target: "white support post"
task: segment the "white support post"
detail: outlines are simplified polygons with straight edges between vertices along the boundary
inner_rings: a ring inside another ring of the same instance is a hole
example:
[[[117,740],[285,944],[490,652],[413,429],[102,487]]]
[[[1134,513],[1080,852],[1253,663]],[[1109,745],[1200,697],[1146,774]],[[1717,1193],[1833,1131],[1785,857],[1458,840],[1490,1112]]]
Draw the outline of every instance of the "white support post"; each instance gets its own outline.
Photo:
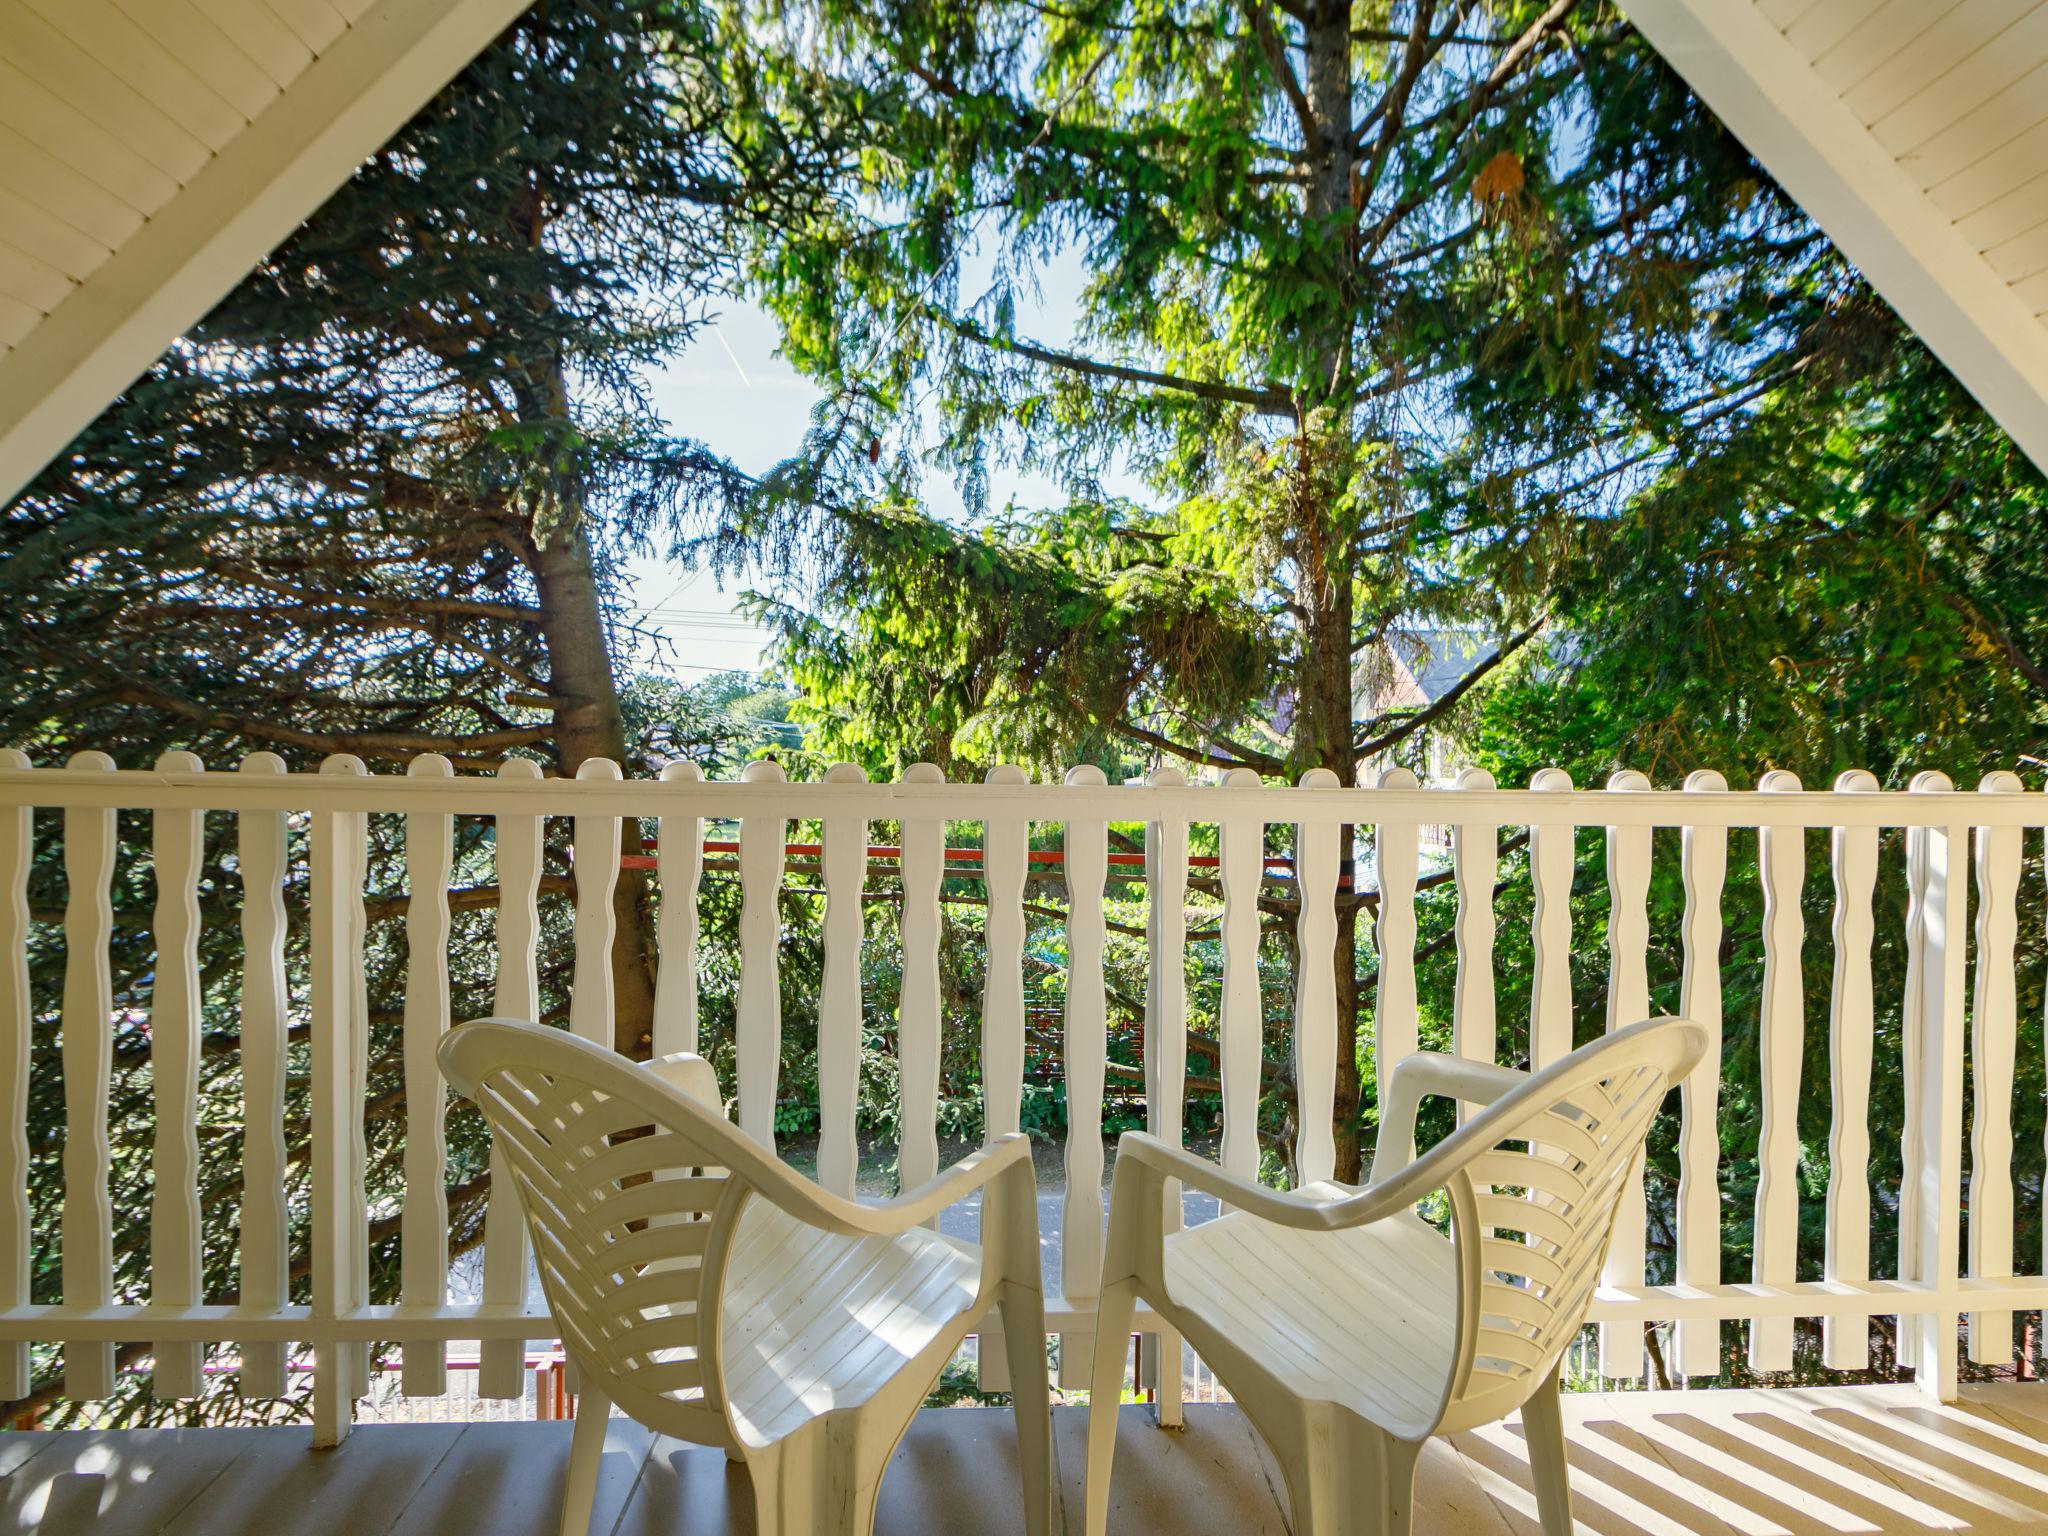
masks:
[[[819,1181],[824,1188],[844,1198],[854,1198],[858,1167],[856,1120],[864,1018],[862,979],[863,895],[867,862],[868,823],[862,817],[827,816],[821,826],[821,871],[826,903],[822,924],[823,957],[818,1002],[817,1074],[820,1100]],[[829,768],[824,781],[833,784],[865,784],[867,774],[856,764],[840,763]]]
[[[64,921],[65,961],[60,1038],[66,1115],[63,1157],[64,1197],[61,1215],[61,1276],[63,1301],[70,1306],[97,1308],[113,1304],[112,1224],[109,1186],[110,1151],[107,1120],[111,1067],[112,989],[109,948],[112,925],[110,886],[117,852],[115,810],[73,808],[64,812],[64,858],[67,892]],[[73,1399],[98,1399],[110,1395],[116,1383],[112,1342],[73,1343],[64,1347],[64,1394]],[[104,752],[80,752],[69,758],[69,769],[109,773],[115,765]]]
[[[1399,1061],[1419,1049],[1419,1027],[1415,970],[1415,891],[1419,860],[1419,827],[1415,821],[1390,821],[1376,817],[1374,836],[1374,865],[1379,906],[1374,926],[1379,970],[1375,998],[1374,1053],[1377,1102],[1383,1106],[1390,1102],[1392,1073]],[[1419,781],[1409,769],[1392,768],[1380,773],[1377,790],[1405,791],[1419,788]]]
[[[1294,828],[1294,858],[1297,905],[1296,981],[1293,1049],[1297,1102],[1296,1166],[1303,1184],[1329,1180],[1335,1172],[1334,1114],[1337,1060],[1340,1045],[1335,966],[1336,922],[1335,899],[1340,864],[1339,829],[1299,823]],[[1304,773],[1299,788],[1324,791],[1340,786],[1332,770],[1317,768]]]
[[[1188,864],[1187,823],[1176,817],[1149,822],[1145,838],[1148,928],[1148,982],[1145,1000],[1143,1058],[1146,1080],[1148,1131],[1175,1146],[1184,1145],[1184,1110],[1187,1045],[1186,964],[1186,883]],[[1170,1327],[1141,1337],[1140,1385],[1153,1389],[1160,1427],[1177,1428],[1183,1425],[1182,1336]],[[1184,1221],[1182,1186],[1178,1179],[1164,1180],[1162,1233],[1179,1233]],[[1180,788],[1186,781],[1180,770],[1165,766],[1152,772],[1146,783],[1159,788]]]
[[[738,1118],[741,1130],[772,1151],[775,1145],[774,1111],[778,1093],[782,1026],[779,963],[781,933],[780,898],[786,852],[788,822],[780,809],[746,815],[740,823],[738,860],[742,904],[739,924],[740,970],[735,1042]],[[784,770],[771,760],[756,760],[742,770],[742,783],[782,783]]]
[[[1915,1108],[1918,1134],[1913,1278],[1944,1298],[1937,1308],[1901,1321],[1901,1363],[1914,1367],[1917,1385],[1937,1402],[1953,1402],[1958,1388],[1958,1328],[1957,1283],[1960,1273],[1961,1136],[1963,1081],[1968,826],[1952,825],[1925,828],[1925,890],[1921,929],[1919,1069]],[[1910,789],[1923,793],[1951,793],[1953,783],[1942,773],[1917,774]]]
[[[288,1050],[288,1000],[285,961],[287,921],[282,893],[289,865],[286,815],[280,811],[244,810],[238,815],[238,858],[241,883],[243,962],[240,1026],[244,1098],[243,1189],[240,1216],[240,1287],[242,1304],[258,1313],[282,1308],[289,1300],[288,1205],[285,1181],[287,1147],[283,1128]],[[281,1398],[288,1392],[287,1345],[272,1341],[250,1341],[242,1345],[241,1391],[248,1398]],[[241,773],[264,778],[282,777],[287,770],[281,756],[259,751],[243,759]]]
[[[570,1030],[580,1038],[608,1048],[614,1047],[615,991],[613,952],[617,926],[614,897],[621,870],[623,835],[619,817],[601,813],[579,814],[572,819],[571,854],[577,880],[573,922],[574,962],[570,999]],[[580,764],[575,775],[578,782],[619,782],[623,777],[617,762],[596,756]]]
[[[1970,1057],[1974,1080],[1969,1192],[1968,1273],[1973,1280],[2009,1279],[2013,1269],[2012,1106],[2017,1025],[2017,905],[2022,849],[2019,827],[1984,827],[1975,832],[1975,880],[1978,895]],[[1969,1314],[1969,1350],[1973,1365],[2009,1366],[2015,1353],[2011,1310],[1983,1310]],[[1979,793],[2018,796],[2025,788],[2017,774],[2001,771],[1984,776]]]
[[[1830,1033],[1832,1104],[1823,1278],[1834,1283],[1861,1285],[1869,1280],[1870,1216],[1869,1090],[1874,1036],[1874,999],[1870,964],[1874,929],[1872,902],[1878,865],[1879,829],[1838,827],[1831,834],[1831,860],[1835,892]],[[1830,1370],[1859,1370],[1869,1366],[1869,1318],[1831,1314],[1823,1318],[1823,1364]],[[1866,770],[1848,770],[1836,778],[1837,793],[1876,793],[1880,782]]]
[[[1649,1017],[1648,949],[1649,934],[1647,902],[1652,861],[1652,830],[1649,826],[1608,826],[1605,834],[1610,905],[1608,929],[1609,977],[1605,1026],[1609,1034]],[[1647,1205],[1644,1188],[1644,1156],[1639,1153],[1625,1178],[1603,1272],[1605,1284],[1639,1288],[1645,1281]],[[1601,1325],[1599,1336],[1600,1373],[1612,1379],[1634,1380],[1644,1375],[1645,1355],[1642,1323],[1632,1320]],[[1653,788],[1648,777],[1637,770],[1621,770],[1610,776],[1606,788],[1612,794],[1642,793]]]
[[[407,970],[402,1043],[406,1097],[405,1185],[401,1222],[401,1297],[407,1306],[438,1307],[446,1304],[448,1260],[445,1126],[447,1095],[435,1052],[451,1020],[451,990],[448,963],[450,916],[447,894],[453,868],[453,817],[412,812],[405,822]],[[446,1343],[414,1339],[403,1343],[402,1386],[408,1396],[439,1396],[447,1390]],[[441,754],[421,754],[408,765],[409,777],[452,779],[454,766]]]
[[[1567,1055],[1574,1046],[1570,967],[1571,945],[1571,888],[1574,877],[1574,826],[1531,826],[1529,856],[1533,900],[1532,917],[1533,974],[1531,983],[1530,1068],[1536,1072]],[[1569,774],[1558,768],[1544,768],[1533,774],[1530,786],[1532,792],[1569,794],[1574,785]]]
[[[1759,828],[1759,868],[1763,891],[1763,971],[1758,1038],[1761,1057],[1761,1116],[1755,1203],[1752,1280],[1759,1285],[1785,1285],[1796,1280],[1798,1225],[1798,1108],[1804,1033],[1804,1001],[1801,965],[1803,922],[1800,903],[1805,868],[1804,827],[1767,821]],[[1788,1372],[1794,1364],[1793,1318],[1765,1317],[1750,1320],[1750,1368],[1759,1372]],[[1782,770],[1764,774],[1758,788],[1768,792],[1796,793],[1802,788],[1796,775]]]
[[[151,991],[150,1040],[154,1133],[150,1242],[152,1303],[170,1308],[201,1305],[201,1244],[197,1138],[200,1016],[198,883],[204,820],[201,811],[158,809],[152,812],[156,897],[154,917],[156,960]],[[196,1341],[157,1341],[153,1346],[152,1395],[163,1401],[198,1398],[202,1393],[204,1345]],[[169,751],[158,758],[155,769],[164,774],[199,773],[204,765],[191,753]]]
[[[698,896],[702,867],[702,818],[691,811],[661,815],[657,828],[658,948],[654,1009],[652,1054],[658,1057],[683,1052],[696,1054],[699,1050],[697,953],[699,930]],[[660,774],[663,784],[701,782],[701,769],[689,762],[666,763]]]
[[[538,898],[544,830],[542,817],[508,809],[494,818],[494,851],[500,898],[496,922],[497,970],[492,1012],[499,1016],[537,1021],[539,1014],[538,946],[539,934]],[[509,1162],[494,1141],[489,1162],[491,1197],[486,1209],[483,1301],[498,1305],[524,1305],[529,1277],[528,1233],[516,1196]],[[512,1399],[524,1396],[526,1340],[485,1340],[480,1349],[478,1396],[494,1399]],[[498,779],[529,783],[542,777],[539,764],[528,758],[508,758],[498,767]]]
[[[1102,818],[1069,819],[1065,829],[1065,866],[1069,908],[1067,922],[1069,973],[1063,1033],[1068,1117],[1065,1163],[1067,1185],[1062,1208],[1061,1292],[1070,1303],[1092,1305],[1099,1293],[1104,1238],[1102,1110],[1106,1057],[1106,1002],[1103,960],[1106,932],[1104,905],[1107,868],[1107,824]],[[1062,1334],[1060,1382],[1066,1388],[1085,1388],[1090,1380],[1094,1340],[1093,1332]],[[1082,765],[1067,772],[1066,785],[1093,789],[1107,784],[1102,769]]]
[[[1685,825],[1682,834],[1682,876],[1685,892],[1680,1014],[1701,1026],[1709,1040],[1701,1060],[1681,1086],[1680,1174],[1675,1274],[1680,1285],[1716,1286],[1722,1282],[1718,1107],[1723,1021],[1720,952],[1728,837],[1726,828]],[[1720,1375],[1720,1319],[1680,1319],[1675,1326],[1679,1372],[1690,1378]],[[1711,769],[1690,773],[1684,791],[1704,795],[1727,792],[1725,777]]]
[[[938,1172],[936,1114],[941,1075],[942,1001],[940,987],[941,908],[946,822],[932,817],[903,818],[900,826],[902,858],[901,996],[898,1019],[899,1089],[899,1179],[902,1190],[916,1188]],[[944,772],[934,764],[918,763],[902,775],[908,798],[918,796],[920,786],[944,786]]]

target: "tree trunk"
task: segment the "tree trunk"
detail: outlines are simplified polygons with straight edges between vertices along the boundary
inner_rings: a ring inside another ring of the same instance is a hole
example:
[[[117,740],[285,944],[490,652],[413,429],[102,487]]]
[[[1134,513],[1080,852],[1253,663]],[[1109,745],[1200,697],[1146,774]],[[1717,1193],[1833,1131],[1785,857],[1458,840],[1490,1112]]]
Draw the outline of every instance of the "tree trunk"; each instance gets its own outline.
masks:
[[[552,520],[530,522],[525,555],[533,580],[549,662],[558,772],[569,778],[590,758],[607,758],[627,769],[625,729],[593,552],[587,530],[583,484],[571,474],[557,480],[558,506],[544,509]],[[612,956],[614,992],[613,1043],[623,1054],[644,1058],[651,1048],[654,994],[652,924],[644,875],[636,871],[621,871],[613,895],[615,931]],[[568,390],[559,366],[554,366],[535,392],[520,391],[522,414],[530,412],[549,428],[563,428],[569,420]]]
[[[1303,24],[1310,172],[1303,203],[1312,250],[1339,302],[1329,307],[1327,336],[1318,348],[1317,394],[1304,398],[1298,418],[1296,550],[1304,635],[1295,757],[1304,765],[1329,769],[1344,787],[1354,787],[1352,647],[1354,618],[1352,552],[1345,496],[1356,454],[1351,397],[1349,335],[1355,297],[1352,194],[1353,82],[1350,7],[1335,0],[1318,0]],[[1334,1128],[1337,1179],[1355,1183],[1362,1177],[1362,1090],[1357,1058],[1363,999],[1357,960],[1357,905],[1340,900],[1334,953],[1338,1030],[1335,1064]],[[1341,869],[1356,885],[1354,828],[1341,828]]]

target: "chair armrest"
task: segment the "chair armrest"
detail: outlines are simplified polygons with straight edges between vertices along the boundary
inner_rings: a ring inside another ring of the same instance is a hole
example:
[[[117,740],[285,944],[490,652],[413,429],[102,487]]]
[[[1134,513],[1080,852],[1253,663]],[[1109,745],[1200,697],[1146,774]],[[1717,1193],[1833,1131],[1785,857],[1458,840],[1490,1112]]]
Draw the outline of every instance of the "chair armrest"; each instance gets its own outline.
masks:
[[[707,1060],[692,1053],[679,1052],[649,1060],[643,1064],[645,1069],[694,1101],[715,1113],[724,1114],[724,1106],[715,1071]]]
[[[1011,1133],[970,1154],[923,1185],[865,1210],[886,1223],[888,1232],[902,1232],[919,1225],[986,1184],[1020,1162],[1028,1172],[1031,1168],[1029,1138],[1021,1133]]]
[[[1414,1123],[1421,1099],[1426,1096],[1448,1097],[1485,1107],[1530,1079],[1528,1073],[1438,1051],[1417,1051],[1405,1057],[1394,1066],[1388,1102],[1382,1109],[1370,1180],[1379,1183],[1414,1161]]]
[[[1352,1210],[1358,1197],[1353,1193],[1337,1198],[1319,1198],[1292,1192],[1281,1192],[1225,1170],[1217,1164],[1144,1132],[1125,1132],[1118,1141],[1118,1170],[1131,1163],[1160,1178],[1176,1178],[1252,1215],[1281,1225],[1308,1230],[1335,1230],[1373,1217],[1369,1215],[1346,1220],[1335,1219],[1339,1210]]]
[[[787,1167],[779,1159],[763,1154],[746,1173],[755,1193],[811,1227],[847,1236],[895,1236],[914,1228],[1021,1163],[1027,1178],[1031,1170],[1029,1138],[1014,1132],[974,1152],[921,1187],[876,1205],[866,1205],[829,1193]]]

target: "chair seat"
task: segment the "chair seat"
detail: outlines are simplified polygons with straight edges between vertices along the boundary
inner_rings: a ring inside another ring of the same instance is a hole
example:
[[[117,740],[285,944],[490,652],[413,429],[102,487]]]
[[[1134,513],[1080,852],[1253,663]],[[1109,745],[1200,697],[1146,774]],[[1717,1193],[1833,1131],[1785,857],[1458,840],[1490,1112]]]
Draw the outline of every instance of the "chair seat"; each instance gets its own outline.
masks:
[[[1342,1406],[1390,1432],[1412,1437],[1427,1432],[1437,1416],[1455,1358],[1457,1275],[1452,1242],[1418,1218],[1404,1215],[1337,1232],[1300,1232],[1237,1212],[1169,1237],[1164,1244],[1164,1277],[1172,1301],[1209,1325],[1301,1398]],[[1351,1191],[1342,1185],[1309,1185],[1302,1193],[1333,1198]]]
[[[895,1236],[847,1237],[820,1231],[758,1198],[743,1211],[733,1250],[722,1334],[726,1390],[734,1428],[751,1445],[770,1445],[816,1416],[862,1404],[977,1300],[981,1254],[975,1246],[921,1228]]]

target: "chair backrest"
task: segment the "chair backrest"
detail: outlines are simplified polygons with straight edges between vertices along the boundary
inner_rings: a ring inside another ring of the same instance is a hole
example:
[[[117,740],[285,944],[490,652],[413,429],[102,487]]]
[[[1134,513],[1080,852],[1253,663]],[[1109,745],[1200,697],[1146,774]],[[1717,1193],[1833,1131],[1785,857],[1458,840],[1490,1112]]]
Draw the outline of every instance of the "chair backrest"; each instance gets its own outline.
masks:
[[[462,1024],[443,1039],[438,1057],[450,1083],[482,1110],[518,1194],[550,1309],[579,1370],[593,1372],[605,1394],[652,1429],[698,1439],[726,1421],[717,1349],[725,1262],[748,1183],[730,1173],[763,1155],[718,1113],[693,1101],[647,1068],[561,1031],[510,1019]]]
[[[1449,1195],[1461,1273],[1459,1353],[1447,1390],[1441,1431],[1453,1431],[1492,1421],[1520,1406],[1547,1377],[1585,1320],[1606,1256],[1625,1189],[1638,1178],[1647,1136],[1665,1096],[1701,1056],[1706,1033],[1687,1019],[1663,1019],[1628,1027],[1577,1050],[1469,1120],[1455,1135],[1464,1145],[1443,1185]]]

